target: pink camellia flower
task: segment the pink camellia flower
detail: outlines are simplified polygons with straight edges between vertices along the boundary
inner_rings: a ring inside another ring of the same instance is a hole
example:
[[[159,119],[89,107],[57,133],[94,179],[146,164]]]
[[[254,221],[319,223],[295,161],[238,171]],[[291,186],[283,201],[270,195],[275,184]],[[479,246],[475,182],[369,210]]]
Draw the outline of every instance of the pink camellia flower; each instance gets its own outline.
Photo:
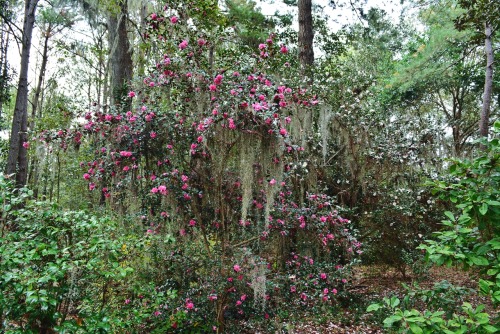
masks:
[[[280,49],[280,52],[284,54],[288,53],[288,48],[284,45],[282,45]]]
[[[157,192],[158,194],[158,188],[155,187],[151,189],[151,192],[156,194]]]
[[[89,186],[89,190],[91,191],[95,189],[95,184],[94,183],[90,183]]]
[[[30,148],[29,147],[29,142],[23,142],[22,146],[26,149]]]
[[[322,280],[326,280],[327,276],[326,273],[322,273],[321,272],[320,277]]]
[[[178,22],[178,18],[176,16],[172,16],[170,19],[170,21],[172,24],[176,24]]]
[[[220,85],[222,83],[223,77],[223,76],[219,74],[220,75],[218,75],[214,78],[214,82],[216,85]]]
[[[296,292],[296,286],[291,286],[290,289],[291,292],[294,293]]]
[[[266,44],[260,43],[262,44],[258,44],[260,45],[258,46],[260,50],[262,50],[266,48]]]
[[[236,272],[240,272],[241,270],[240,266],[237,264],[236,263],[233,267],[233,270]]]
[[[189,221],[189,225],[191,226],[195,226],[196,225],[196,221],[192,219]]]
[[[329,293],[329,289],[327,288],[326,287],[323,291],[323,294],[326,295]]]
[[[167,195],[167,189],[165,185],[161,185],[158,187],[158,191],[163,195]]]
[[[334,288],[334,290],[333,288],[331,292],[335,295],[336,295],[338,291]]]
[[[156,13],[152,13],[151,15],[151,19],[154,20],[158,19],[157,18],[157,14]]]
[[[201,143],[203,141],[203,137],[201,136],[200,135],[197,139],[198,143]]]
[[[287,130],[285,128],[281,128],[280,130],[280,134],[283,136],[286,136],[287,134]]]
[[[128,304],[132,301],[130,299],[126,299],[125,302],[125,304]]]
[[[201,38],[199,39],[198,40],[198,44],[200,47],[205,45],[207,42],[207,41]]]
[[[189,43],[185,40],[183,40],[179,45],[179,49],[184,50],[186,47],[187,49],[188,44]]]
[[[245,294],[241,296],[240,299],[241,301],[245,301],[247,297],[247,295]]]
[[[301,293],[300,297],[303,301],[307,300],[307,295],[305,293]]]
[[[194,307],[194,305],[191,301],[187,301],[186,303],[186,307],[188,310],[192,310]]]
[[[113,118],[113,116],[108,114],[105,115],[105,120],[107,121],[111,121]]]
[[[87,173],[86,172],[83,176],[83,177],[85,180],[89,180],[90,179],[90,175]]]
[[[209,84],[209,90],[212,91],[216,91],[217,89],[216,85],[215,84],[211,84],[210,86]]]
[[[130,91],[128,94],[128,97],[132,98],[136,96],[136,93],[134,91]]]
[[[242,303],[239,299],[236,303],[236,306],[240,306]]]
[[[150,137],[153,139],[157,137],[157,133],[153,131],[150,133]]]
[[[123,171],[127,172],[129,170],[129,166],[125,166],[124,168],[123,166]]]
[[[269,182],[270,185],[275,185],[277,181],[273,178],[273,180],[272,178]]]
[[[217,295],[211,295],[207,298],[211,301],[213,301],[217,300]]]

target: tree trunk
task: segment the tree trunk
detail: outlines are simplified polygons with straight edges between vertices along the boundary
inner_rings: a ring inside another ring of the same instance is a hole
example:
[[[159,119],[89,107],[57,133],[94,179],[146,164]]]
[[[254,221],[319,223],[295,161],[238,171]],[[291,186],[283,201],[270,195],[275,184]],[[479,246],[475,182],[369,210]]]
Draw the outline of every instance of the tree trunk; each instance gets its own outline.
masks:
[[[42,60],[37,83],[34,94],[34,97],[32,105],[31,119],[28,123],[28,128],[33,131],[36,125],[36,119],[41,117],[37,117],[37,112],[41,104],[40,101],[40,96],[45,75],[48,59],[48,43],[52,33],[52,25],[53,24],[49,23],[46,31],[41,31],[44,36],[43,43]],[[34,189],[34,198],[37,198],[38,191],[37,190],[37,185],[38,179],[37,175],[39,160],[37,155],[34,155],[30,161],[30,166],[28,176],[28,184],[30,185],[30,189]]]
[[[298,11],[299,29],[298,36],[299,58],[302,76],[307,77],[308,78],[307,82],[310,87],[313,83],[313,76],[310,70],[314,63],[314,57],[313,42],[314,36],[312,14],[312,0],[298,0]],[[307,140],[312,130],[313,116],[311,112],[307,112],[297,119],[300,123],[298,137],[297,137],[300,141],[302,147],[307,148]]]
[[[9,36],[7,31],[2,28],[0,41],[0,120],[2,117],[3,109],[3,105],[8,99],[8,80],[9,82],[8,73],[7,50],[8,50]]]
[[[34,95],[34,99],[32,109],[30,129],[34,129],[36,114],[37,116],[37,110],[40,104],[39,102],[42,85],[45,76],[46,68],[48,60],[48,41],[51,36],[52,32],[52,25],[50,22],[46,31],[41,33],[45,34],[44,35],[44,43],[42,55],[42,60],[37,84]]]
[[[313,65],[314,61],[313,39],[314,37],[313,27],[312,12],[312,0],[298,0],[298,10],[299,30],[298,37],[299,55],[299,59],[301,66],[303,74],[307,68]]]
[[[492,29],[491,25],[488,21],[485,25],[485,45],[486,63],[485,86],[484,85],[483,103],[480,121],[480,137],[488,137],[490,107],[492,94],[493,74],[494,59],[492,43]]]
[[[122,0],[119,2],[120,12],[108,14],[109,43],[110,53],[111,97],[111,105],[120,105],[126,96],[128,87],[132,78],[132,68],[133,70],[132,54],[127,32],[127,25],[126,25],[128,13],[127,2],[126,0]]]
[[[35,20],[35,13],[38,0],[26,0],[25,5],[25,12],[23,30],[20,75],[18,85],[15,107],[11,131],[8,159],[7,161],[6,174],[15,174],[17,187],[21,187],[26,184],[27,174],[27,149],[23,144],[27,139],[27,123],[28,119],[27,115],[28,99],[28,79],[27,81],[32,34]]]

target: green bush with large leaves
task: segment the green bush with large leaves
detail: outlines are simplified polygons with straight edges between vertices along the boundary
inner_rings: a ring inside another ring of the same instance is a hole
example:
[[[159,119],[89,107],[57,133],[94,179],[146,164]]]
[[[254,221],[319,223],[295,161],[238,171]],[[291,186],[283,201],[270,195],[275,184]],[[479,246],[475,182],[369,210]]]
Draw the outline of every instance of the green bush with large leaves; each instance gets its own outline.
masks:
[[[0,258],[0,330],[6,333],[44,333],[55,328],[59,332],[110,332],[112,327],[110,320],[111,311],[118,302],[119,294],[113,289],[126,279],[133,270],[126,263],[126,254],[123,247],[124,241],[114,235],[118,223],[106,217],[97,218],[82,211],[63,211],[56,206],[45,202],[30,202],[31,191],[25,188],[15,190],[9,179],[0,175],[0,211],[1,215]]]
[[[436,238],[425,242],[418,248],[425,251],[427,260],[437,265],[461,265],[466,269],[471,269],[479,274],[478,290],[481,294],[489,297],[494,307],[500,304],[500,141],[498,137],[500,133],[500,120],[494,123],[494,139],[481,141],[482,149],[481,154],[473,160],[456,160],[450,162],[448,179],[430,182],[433,194],[443,201],[455,203],[456,212],[445,211],[447,219],[443,221],[443,230],[435,233]],[[384,319],[384,326],[402,333],[492,333],[500,331],[500,319],[486,311],[485,305],[479,305],[474,308],[470,303],[464,302],[461,308],[449,315],[441,309],[429,309],[421,311],[400,305],[400,300],[396,297],[369,306],[367,312],[375,312],[388,311],[389,316]]]

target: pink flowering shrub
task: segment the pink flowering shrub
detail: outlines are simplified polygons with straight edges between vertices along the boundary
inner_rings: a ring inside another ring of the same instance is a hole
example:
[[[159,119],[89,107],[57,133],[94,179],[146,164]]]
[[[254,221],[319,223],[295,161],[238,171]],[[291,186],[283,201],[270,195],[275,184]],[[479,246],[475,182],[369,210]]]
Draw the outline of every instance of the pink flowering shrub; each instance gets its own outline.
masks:
[[[266,319],[278,308],[309,303],[334,303],[336,295],[348,281],[348,270],[361,246],[350,233],[349,222],[338,215],[330,197],[304,192],[296,166],[306,153],[297,143],[299,132],[293,118],[314,112],[318,100],[306,90],[297,85],[298,80],[288,65],[290,54],[287,47],[272,35],[250,55],[215,49],[220,40],[210,40],[202,28],[203,22],[195,30],[186,23],[184,17],[193,15],[195,21],[201,18],[196,8],[174,7],[148,17],[150,29],[144,37],[156,46],[159,57],[153,69],[128,95],[132,102],[130,110],[113,109],[105,111],[98,109],[87,112],[82,128],[64,131],[61,135],[42,134],[44,141],[59,140],[65,147],[71,141],[80,143],[84,137],[94,153],[92,159],[81,163],[83,179],[96,197],[117,211],[138,217],[131,228],[148,236],[149,244],[144,250],[149,264],[140,269],[141,279],[177,293],[149,313],[147,322],[163,326],[167,323],[171,330],[189,327],[201,322],[222,331],[231,319],[249,318]],[[130,308],[142,305],[137,296],[125,299],[124,304]],[[221,36],[227,50],[232,36]],[[315,258],[303,254],[316,253]]]

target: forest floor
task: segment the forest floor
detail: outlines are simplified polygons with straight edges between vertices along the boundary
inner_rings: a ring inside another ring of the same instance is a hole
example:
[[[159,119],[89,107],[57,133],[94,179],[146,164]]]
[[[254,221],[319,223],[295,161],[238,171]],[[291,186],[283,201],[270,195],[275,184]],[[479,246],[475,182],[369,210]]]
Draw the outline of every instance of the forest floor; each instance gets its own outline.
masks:
[[[350,289],[347,294],[348,296],[344,307],[340,306],[322,314],[298,315],[291,316],[287,319],[276,319],[277,327],[282,327],[278,331],[254,330],[247,333],[261,333],[314,334],[339,333],[359,334],[382,333],[386,332],[380,325],[383,319],[375,319],[373,315],[366,312],[367,305],[377,302],[381,302],[384,297],[398,296],[401,300],[407,292],[403,285],[411,287],[414,283],[423,289],[431,289],[435,283],[446,281],[454,286],[470,289],[470,293],[464,296],[462,300],[457,303],[459,309],[462,302],[469,302],[475,307],[480,304],[485,304],[487,312],[491,315],[500,312],[492,306],[488,297],[478,295],[477,279],[473,273],[465,272],[458,268],[436,267],[431,267],[424,276],[409,275],[405,277],[389,267],[373,266],[363,266],[356,268],[354,278]]]

